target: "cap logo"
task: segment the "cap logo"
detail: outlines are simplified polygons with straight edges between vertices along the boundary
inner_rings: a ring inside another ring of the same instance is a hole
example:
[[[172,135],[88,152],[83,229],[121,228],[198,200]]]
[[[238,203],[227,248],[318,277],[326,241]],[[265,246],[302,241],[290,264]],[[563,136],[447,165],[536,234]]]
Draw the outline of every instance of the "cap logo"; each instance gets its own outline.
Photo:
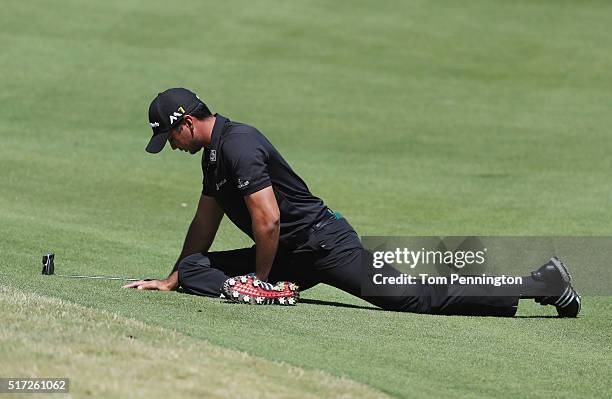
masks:
[[[151,128],[155,128],[160,126],[161,125],[157,122],[150,122],[150,124]]]
[[[174,123],[173,122],[178,120],[178,118],[184,116],[181,113],[175,112],[173,114],[169,116],[170,124]]]
[[[178,108],[178,112],[179,110],[183,115],[185,112],[185,111],[183,107],[182,106]]]

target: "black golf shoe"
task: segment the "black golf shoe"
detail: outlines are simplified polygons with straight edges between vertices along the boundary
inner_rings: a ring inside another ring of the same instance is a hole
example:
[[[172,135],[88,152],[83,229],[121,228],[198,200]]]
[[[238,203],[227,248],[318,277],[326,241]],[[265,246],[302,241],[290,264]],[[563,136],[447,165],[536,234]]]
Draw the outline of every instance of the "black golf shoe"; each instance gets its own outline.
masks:
[[[555,305],[559,317],[576,317],[580,311],[581,307],[581,299],[579,295],[571,285],[571,277],[565,265],[556,257],[552,257],[548,262],[537,270],[531,273],[534,280],[541,281],[546,283],[547,289],[551,295],[534,298],[536,302],[542,305]]]

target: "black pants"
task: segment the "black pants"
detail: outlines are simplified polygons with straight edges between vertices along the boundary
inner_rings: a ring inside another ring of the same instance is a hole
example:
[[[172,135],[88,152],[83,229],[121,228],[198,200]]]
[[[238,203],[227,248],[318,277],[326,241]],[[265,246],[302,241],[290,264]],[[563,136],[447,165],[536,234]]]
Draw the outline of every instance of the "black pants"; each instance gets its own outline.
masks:
[[[279,247],[269,278],[269,282],[290,281],[299,285],[302,291],[320,283],[328,284],[365,300],[383,309],[419,313],[457,315],[502,316],[514,316],[519,297],[495,286],[429,285],[425,284],[405,285],[368,285],[367,296],[363,295],[363,281],[372,281],[371,277],[364,274],[368,269],[362,269],[362,262],[371,265],[372,254],[363,248],[357,234],[345,219],[335,220],[312,232],[307,242],[298,248],[289,251]],[[255,271],[255,247],[190,255],[181,261],[178,268],[180,286],[187,292],[192,294],[219,297],[223,283],[227,278],[250,273]],[[402,273],[388,265],[375,271],[387,277],[398,276]]]

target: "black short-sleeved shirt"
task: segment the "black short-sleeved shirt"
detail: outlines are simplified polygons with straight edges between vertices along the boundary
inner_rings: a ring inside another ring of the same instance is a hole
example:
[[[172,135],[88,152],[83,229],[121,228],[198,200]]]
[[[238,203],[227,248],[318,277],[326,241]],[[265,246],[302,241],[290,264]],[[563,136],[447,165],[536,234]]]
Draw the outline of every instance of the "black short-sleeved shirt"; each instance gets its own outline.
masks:
[[[216,113],[216,120],[213,128],[210,148],[205,149],[202,159],[203,179],[203,195],[214,197],[219,205],[234,224],[253,239],[250,214],[244,200],[244,196],[249,195],[271,185],[280,211],[280,234],[279,243],[288,248],[293,248],[302,243],[312,225],[330,216],[327,208],[321,199],[311,194],[306,184],[291,168],[265,136],[252,126],[232,121]]]

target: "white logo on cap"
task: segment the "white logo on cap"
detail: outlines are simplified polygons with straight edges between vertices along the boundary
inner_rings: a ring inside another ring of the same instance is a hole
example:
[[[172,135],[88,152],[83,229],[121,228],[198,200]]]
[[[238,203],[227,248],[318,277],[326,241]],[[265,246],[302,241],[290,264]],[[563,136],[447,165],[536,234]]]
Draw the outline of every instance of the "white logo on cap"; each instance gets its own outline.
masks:
[[[150,122],[151,129],[152,128],[158,127],[161,125],[157,122]]]
[[[174,112],[173,114],[169,116],[170,122],[171,125],[174,121],[178,120],[178,118],[183,116],[182,114],[178,112]]]

